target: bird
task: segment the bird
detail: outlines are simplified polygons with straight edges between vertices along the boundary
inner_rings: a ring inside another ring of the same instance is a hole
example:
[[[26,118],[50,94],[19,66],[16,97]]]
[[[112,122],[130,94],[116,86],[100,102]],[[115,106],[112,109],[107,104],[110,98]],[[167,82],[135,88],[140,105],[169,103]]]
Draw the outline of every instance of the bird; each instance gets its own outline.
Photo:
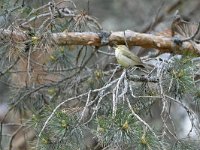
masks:
[[[115,50],[115,56],[116,58],[118,63],[125,68],[132,67],[146,68],[145,67],[146,65],[142,62],[140,58],[130,51],[129,51],[128,47],[127,47],[124,45],[117,45],[113,47]]]

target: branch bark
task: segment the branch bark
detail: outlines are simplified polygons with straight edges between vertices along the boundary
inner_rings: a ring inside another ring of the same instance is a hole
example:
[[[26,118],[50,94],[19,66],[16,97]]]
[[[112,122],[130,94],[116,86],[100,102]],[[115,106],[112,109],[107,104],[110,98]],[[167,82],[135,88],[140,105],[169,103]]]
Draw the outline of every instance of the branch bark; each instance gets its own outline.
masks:
[[[184,42],[181,46],[177,45],[174,43],[172,38],[168,38],[163,36],[159,36],[150,34],[134,32],[135,31],[125,30],[127,31],[112,32],[109,37],[108,41],[108,45],[119,44],[125,44],[125,40],[129,46],[140,46],[144,48],[153,48],[157,49],[162,53],[168,52],[169,53],[183,54],[187,52],[193,53],[199,56],[200,56],[200,44],[195,43],[191,42]],[[101,46],[101,38],[100,38],[98,33],[90,32],[61,32],[59,33],[53,33],[52,32],[51,37],[55,44],[60,45],[84,45],[97,46]],[[0,29],[0,39],[3,43],[3,41],[11,39],[18,42],[28,40],[26,34],[22,32],[18,32],[14,31]]]
[[[0,29],[0,43],[7,42],[9,42],[11,40],[18,42],[21,42],[27,40],[27,38],[28,36],[24,33],[20,31],[15,31],[4,29]]]
[[[125,40],[129,46],[140,46],[144,48],[154,48],[160,50],[161,54],[166,52],[171,53],[182,54],[188,52],[196,54],[200,56],[200,49],[198,44],[189,42],[184,42],[181,46],[177,45],[174,43],[172,38],[162,37],[164,36],[158,36],[150,34],[134,32],[135,31],[126,30],[128,31],[123,31],[115,32],[111,33],[108,43],[109,45],[118,44],[125,44]],[[56,44],[61,45],[86,45],[97,46],[101,46],[101,40],[98,35],[97,33],[89,32],[78,32],[80,33],[73,32],[69,32],[67,33],[63,32],[61,33],[54,33],[52,34],[52,38],[55,42]],[[125,37],[124,35],[125,32]]]

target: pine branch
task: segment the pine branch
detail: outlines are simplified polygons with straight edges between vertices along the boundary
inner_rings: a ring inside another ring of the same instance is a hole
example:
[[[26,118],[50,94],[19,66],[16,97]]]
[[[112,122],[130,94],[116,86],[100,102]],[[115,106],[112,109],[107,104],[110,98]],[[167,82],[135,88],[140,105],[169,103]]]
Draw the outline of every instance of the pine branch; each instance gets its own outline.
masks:
[[[172,38],[169,38],[161,36],[157,36],[152,34],[140,33],[129,30],[125,30],[127,31],[122,31],[116,32],[111,33],[108,39],[108,45],[119,44],[125,44],[125,40],[129,46],[140,46],[144,48],[153,48],[157,49],[162,53],[166,53],[164,52],[171,53],[182,54],[188,52],[193,53],[199,56],[200,54],[200,45],[195,43],[195,47],[191,42],[185,42],[181,45],[176,45],[173,40]],[[53,41],[58,45],[84,45],[97,46],[101,46],[101,38],[99,37],[99,33],[89,32],[62,32],[58,33],[52,33],[51,36]],[[22,32],[13,31],[0,29],[1,34],[0,37],[0,41],[5,42],[5,40],[14,39],[12,40],[20,42],[18,41],[24,42],[22,41],[28,40],[26,34]],[[125,32],[126,38],[124,36],[124,32]]]

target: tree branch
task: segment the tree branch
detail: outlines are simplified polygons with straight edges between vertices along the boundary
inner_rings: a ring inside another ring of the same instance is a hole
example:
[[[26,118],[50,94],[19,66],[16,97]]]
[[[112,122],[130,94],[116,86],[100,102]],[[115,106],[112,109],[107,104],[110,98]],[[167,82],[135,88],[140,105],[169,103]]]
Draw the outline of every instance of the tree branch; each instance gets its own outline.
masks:
[[[125,44],[125,40],[129,46],[140,46],[144,48],[154,48],[160,50],[161,54],[166,52],[171,53],[182,54],[188,52],[193,53],[199,56],[200,56],[200,45],[196,43],[186,42],[184,42],[181,46],[174,43],[172,38],[168,38],[163,36],[159,36],[151,34],[141,33],[136,32],[129,30],[124,31],[114,32],[110,34],[108,43],[109,45],[118,44]],[[51,36],[53,41],[58,45],[84,45],[97,46],[101,46],[101,38],[99,37],[99,33],[89,32],[62,32],[58,33],[52,33]],[[22,41],[28,40],[26,34],[22,32],[18,32],[14,31],[0,29],[0,41],[4,42],[6,38],[6,40],[12,39],[19,42]],[[126,33],[126,37],[124,37],[124,32]]]
[[[199,45],[195,43],[185,42],[180,46],[179,46],[174,43],[172,38],[162,37],[164,36],[158,36],[150,34],[140,33],[128,30],[126,32],[125,30],[126,36],[126,38],[124,37],[124,31],[115,32],[111,33],[110,37],[109,38],[109,45],[118,44],[125,44],[125,39],[129,46],[140,46],[144,48],[154,48],[160,50],[161,53],[167,52],[172,53],[182,54],[186,52],[190,52],[195,54],[200,55],[200,52]],[[56,44],[61,45],[86,45],[101,46],[101,40],[98,35],[97,33],[89,32],[69,32],[67,33],[63,32],[61,33],[54,33],[53,32],[52,37]],[[193,43],[194,44],[196,45],[194,47]]]
[[[0,43],[7,42],[11,40],[11,39],[17,42],[19,42],[26,41],[28,36],[24,33],[19,31],[15,31],[4,29],[0,29]]]

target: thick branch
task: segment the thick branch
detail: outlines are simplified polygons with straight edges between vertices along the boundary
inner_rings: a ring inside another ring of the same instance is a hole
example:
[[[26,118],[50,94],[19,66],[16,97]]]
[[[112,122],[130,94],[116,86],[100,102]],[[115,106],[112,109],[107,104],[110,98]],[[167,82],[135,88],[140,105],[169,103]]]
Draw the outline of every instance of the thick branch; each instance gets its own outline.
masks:
[[[124,31],[111,33],[110,37],[109,38],[109,43],[110,45],[115,44],[125,44],[125,39],[129,46],[140,46],[144,48],[154,48],[160,50],[161,53],[167,52],[172,53],[182,54],[188,51],[189,52],[196,53],[194,54],[200,55],[200,49],[197,49],[198,45],[198,44],[195,43],[195,45],[189,42],[185,42],[180,46],[176,45],[173,41],[172,38],[162,37],[164,36],[158,36],[150,34],[140,33],[128,30],[125,33],[126,39],[124,36]],[[101,40],[98,35],[97,33],[89,32],[77,32],[79,33],[74,32],[70,32],[66,33],[64,32],[62,33],[54,33],[53,32],[52,37],[56,44],[61,45],[86,45],[101,46]]]
[[[0,29],[0,41],[1,43],[10,41],[11,39],[17,42],[23,41],[27,40],[27,37],[25,33],[21,32],[13,31],[4,29]]]
[[[125,39],[129,46],[140,46],[144,48],[154,48],[160,50],[161,53],[167,52],[172,53],[182,54],[186,52],[190,52],[195,54],[200,55],[200,45],[195,43],[188,42],[184,42],[181,46],[176,45],[173,41],[172,38],[162,37],[164,36],[158,36],[150,34],[134,32],[135,31],[126,30],[128,31],[115,32],[111,33],[109,39],[108,43],[109,45],[118,44],[125,44]],[[59,33],[52,33],[51,37],[55,44],[60,45],[86,45],[97,46],[101,46],[101,38],[100,38],[98,33],[90,32],[63,32]],[[27,37],[24,32],[19,32],[1,29],[0,32],[0,41],[7,41],[12,39],[13,40],[18,42],[27,40],[28,35]],[[124,36],[125,34],[126,38]]]

